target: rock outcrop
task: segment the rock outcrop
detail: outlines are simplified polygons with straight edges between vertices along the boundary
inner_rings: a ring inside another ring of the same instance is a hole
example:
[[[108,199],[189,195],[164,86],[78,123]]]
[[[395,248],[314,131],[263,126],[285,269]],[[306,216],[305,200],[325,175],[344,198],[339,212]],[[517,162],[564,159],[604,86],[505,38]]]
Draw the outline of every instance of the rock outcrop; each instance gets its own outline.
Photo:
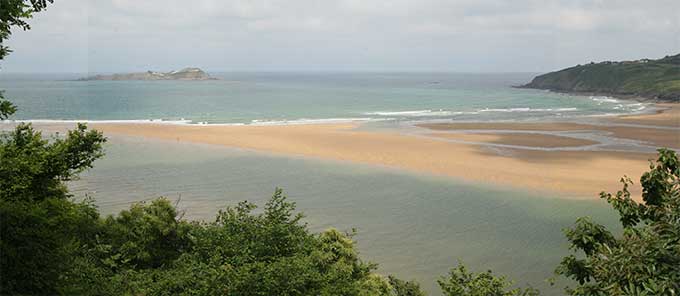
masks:
[[[84,81],[97,80],[215,80],[215,79],[199,68],[185,68],[180,70],[168,72],[158,72],[152,71],[133,73],[129,73],[106,75],[97,75],[79,79]]]

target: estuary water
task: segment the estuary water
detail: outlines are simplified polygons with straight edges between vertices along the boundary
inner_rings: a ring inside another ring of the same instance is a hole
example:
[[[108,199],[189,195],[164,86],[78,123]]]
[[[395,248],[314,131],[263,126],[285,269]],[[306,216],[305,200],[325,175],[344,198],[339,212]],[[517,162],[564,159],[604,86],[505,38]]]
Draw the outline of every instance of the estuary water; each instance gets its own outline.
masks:
[[[106,147],[107,155],[70,187],[77,198],[92,196],[104,214],[114,213],[129,207],[131,203],[164,196],[172,200],[179,200],[179,207],[189,219],[212,220],[219,209],[246,199],[263,206],[277,186],[281,188],[305,215],[311,230],[316,232],[331,227],[343,230],[357,229],[358,248],[363,258],[380,264],[379,272],[417,280],[433,295],[441,295],[435,280],[461,261],[477,272],[489,269],[514,279],[521,284],[528,284],[541,289],[544,295],[559,295],[564,284],[552,287],[545,282],[563,256],[569,254],[562,229],[571,226],[577,217],[589,216],[606,225],[616,225],[616,216],[601,200],[575,200],[554,196],[541,196],[531,193],[453,181],[449,179],[402,172],[392,169],[304,158],[280,157],[214,146],[126,137],[112,137]]]

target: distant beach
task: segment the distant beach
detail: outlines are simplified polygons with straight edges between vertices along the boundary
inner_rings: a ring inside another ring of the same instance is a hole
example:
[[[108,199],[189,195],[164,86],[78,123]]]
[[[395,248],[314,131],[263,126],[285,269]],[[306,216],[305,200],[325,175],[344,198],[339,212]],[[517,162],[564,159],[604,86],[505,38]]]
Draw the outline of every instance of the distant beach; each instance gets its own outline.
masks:
[[[615,191],[621,188],[619,180],[624,174],[637,179],[648,167],[648,160],[654,158],[653,147],[680,148],[680,106],[671,104],[659,105],[661,111],[651,114],[601,118],[595,125],[569,122],[507,123],[446,123],[418,124],[419,133],[402,133],[397,130],[374,131],[360,129],[358,123],[261,126],[206,126],[147,124],[92,124],[93,127],[106,133],[199,143],[213,144],[278,154],[302,156],[378,165],[453,177],[465,181],[487,183],[546,192],[572,198],[594,198],[600,190]],[[584,135],[599,135],[611,141],[611,148],[596,140],[553,134],[566,132]],[[617,140],[639,149],[617,147]],[[633,194],[639,197],[640,187],[633,186]],[[502,149],[488,144],[500,144]]]

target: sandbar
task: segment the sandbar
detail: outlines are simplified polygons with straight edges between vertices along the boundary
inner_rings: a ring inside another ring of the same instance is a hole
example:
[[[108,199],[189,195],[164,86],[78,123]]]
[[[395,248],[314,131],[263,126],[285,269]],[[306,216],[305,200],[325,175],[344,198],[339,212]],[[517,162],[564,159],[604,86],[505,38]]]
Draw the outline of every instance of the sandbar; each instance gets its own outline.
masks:
[[[596,198],[600,191],[613,192],[621,188],[619,181],[624,174],[636,180],[648,168],[649,160],[656,156],[652,153],[617,152],[613,151],[538,151],[517,149],[499,153],[484,146],[450,142],[435,138],[385,131],[368,131],[357,129],[358,124],[332,124],[265,126],[210,126],[147,124],[95,124],[91,126],[108,134],[145,137],[173,141],[184,141],[220,145],[283,155],[300,156],[377,165],[449,177],[468,182],[506,186],[534,192],[543,192],[546,197],[556,197],[589,199]],[[567,130],[565,126],[551,123],[552,130]],[[633,185],[633,194],[639,198],[640,188]],[[499,128],[508,129],[503,123]]]
[[[544,148],[573,147],[579,147],[597,144],[600,142],[590,140],[571,137],[552,135],[548,134],[528,133],[515,132],[511,133],[499,133],[490,132],[486,133],[432,133],[427,135],[440,138],[468,142],[478,142],[517,146]]]

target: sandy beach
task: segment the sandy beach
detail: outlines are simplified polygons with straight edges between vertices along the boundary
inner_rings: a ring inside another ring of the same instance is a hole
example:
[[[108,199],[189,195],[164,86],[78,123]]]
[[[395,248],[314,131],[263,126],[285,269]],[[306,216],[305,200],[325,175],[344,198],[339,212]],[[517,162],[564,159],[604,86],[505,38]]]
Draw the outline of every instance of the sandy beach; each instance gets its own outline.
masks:
[[[465,181],[514,187],[520,189],[544,192],[548,196],[558,196],[572,198],[595,198],[600,191],[615,191],[620,189],[619,179],[625,174],[636,180],[648,167],[648,160],[654,158],[655,154],[649,151],[645,152],[537,150],[530,148],[541,147],[556,148],[595,145],[595,141],[555,135],[535,134],[530,132],[590,131],[607,133],[610,137],[630,139],[658,147],[680,147],[676,105],[665,105],[666,110],[655,114],[612,118],[605,121],[618,124],[625,123],[650,125],[636,127],[600,124],[596,125],[569,123],[455,123],[419,125],[425,132],[421,134],[406,134],[395,131],[365,131],[357,129],[358,124],[287,125],[273,126],[209,126],[146,124],[96,124],[92,126],[108,134],[148,137],[149,138],[220,145],[276,154],[301,156],[378,165],[450,177]],[[484,144],[489,143],[526,146],[499,150]],[[451,131],[458,132],[472,129],[475,133],[441,133]],[[640,195],[640,188],[634,185],[633,194]],[[520,131],[501,134],[493,131]],[[447,141],[451,139],[463,140],[467,143]]]

